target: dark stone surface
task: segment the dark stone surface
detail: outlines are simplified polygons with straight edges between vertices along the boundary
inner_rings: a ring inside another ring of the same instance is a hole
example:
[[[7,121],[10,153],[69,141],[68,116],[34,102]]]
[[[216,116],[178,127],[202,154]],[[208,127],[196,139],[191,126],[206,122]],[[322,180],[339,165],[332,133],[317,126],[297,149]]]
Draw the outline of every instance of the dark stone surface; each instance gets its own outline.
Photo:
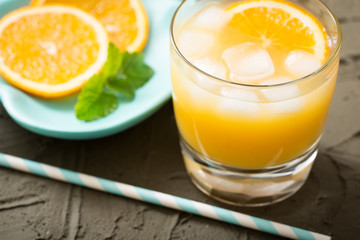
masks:
[[[291,198],[272,206],[256,208],[239,208],[226,206],[210,199],[198,191],[190,182],[185,172],[179,148],[177,132],[171,102],[168,103],[149,119],[126,131],[107,138],[88,141],[64,141],[40,136],[23,129],[13,122],[0,104],[0,152],[6,153],[101,177],[160,191],[227,208],[260,217],[331,235],[335,240],[358,239],[360,234],[360,0],[327,0],[326,2],[334,11],[341,21],[344,36],[341,63],[336,90],[325,133],[320,145],[320,152],[309,178],[303,188]],[[246,239],[250,240],[277,239],[281,238],[236,226],[136,201],[6,169],[0,167],[0,240],[57,239],[174,239]]]

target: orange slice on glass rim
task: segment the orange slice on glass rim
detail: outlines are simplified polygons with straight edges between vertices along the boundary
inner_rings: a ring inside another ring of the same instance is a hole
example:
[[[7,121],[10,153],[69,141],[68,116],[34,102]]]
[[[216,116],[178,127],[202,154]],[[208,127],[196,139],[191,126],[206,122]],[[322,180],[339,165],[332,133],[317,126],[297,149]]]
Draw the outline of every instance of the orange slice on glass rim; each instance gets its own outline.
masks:
[[[239,2],[226,9],[234,15],[230,22],[230,26],[251,37],[257,42],[261,44],[266,48],[272,47],[284,50],[289,52],[296,49],[304,50],[315,55],[322,63],[328,58],[328,50],[327,39],[325,30],[320,21],[308,12],[292,3],[282,0],[249,0]]]

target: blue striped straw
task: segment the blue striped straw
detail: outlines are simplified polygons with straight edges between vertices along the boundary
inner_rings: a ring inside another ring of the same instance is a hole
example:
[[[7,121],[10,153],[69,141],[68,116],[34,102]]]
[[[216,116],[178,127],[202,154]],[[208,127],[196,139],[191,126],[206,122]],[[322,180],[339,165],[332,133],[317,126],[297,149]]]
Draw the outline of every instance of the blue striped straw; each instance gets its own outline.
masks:
[[[332,238],[328,236],[267,220],[248,215],[203,203],[171,195],[134,186],[97,177],[60,168],[9,155],[0,153],[0,166],[25,172],[40,176],[65,182],[97,190],[154,204],[182,211],[241,226],[292,239],[311,240],[327,240]]]

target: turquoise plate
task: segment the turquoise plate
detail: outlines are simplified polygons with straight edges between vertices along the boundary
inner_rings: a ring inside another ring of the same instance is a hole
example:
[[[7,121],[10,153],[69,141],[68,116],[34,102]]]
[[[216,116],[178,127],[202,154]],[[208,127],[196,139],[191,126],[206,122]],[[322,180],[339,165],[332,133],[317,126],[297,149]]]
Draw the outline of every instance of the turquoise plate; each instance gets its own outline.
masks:
[[[85,122],[77,120],[75,116],[74,109],[77,96],[73,96],[59,100],[44,100],[29,95],[7,84],[4,80],[0,78],[0,98],[4,107],[11,117],[20,125],[29,130],[42,135],[58,138],[67,139],[90,139],[103,137],[117,133],[135,125],[148,117],[163,105],[171,97],[171,88],[169,58],[169,27],[172,16],[180,1],[148,0],[143,0],[150,19],[150,37],[146,48],[144,51],[145,60],[155,71],[154,77],[143,87],[136,92],[136,97],[132,102],[126,103],[121,103],[116,111],[108,116],[99,120],[91,122]],[[29,0],[0,0],[0,17],[15,9],[29,4]]]

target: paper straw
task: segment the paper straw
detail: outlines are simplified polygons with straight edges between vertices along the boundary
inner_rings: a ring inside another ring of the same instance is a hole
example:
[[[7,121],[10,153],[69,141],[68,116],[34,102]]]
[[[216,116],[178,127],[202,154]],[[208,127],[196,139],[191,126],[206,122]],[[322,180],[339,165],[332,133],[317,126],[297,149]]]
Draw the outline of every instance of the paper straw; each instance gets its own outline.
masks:
[[[154,204],[161,206],[170,208],[225,222],[288,238],[292,239],[311,240],[327,240],[332,238],[328,236],[279,223],[263,219],[203,203],[171,195],[130,185],[101,178],[60,168],[17,157],[0,153],[0,166],[25,172],[40,176],[65,182],[97,190]]]

